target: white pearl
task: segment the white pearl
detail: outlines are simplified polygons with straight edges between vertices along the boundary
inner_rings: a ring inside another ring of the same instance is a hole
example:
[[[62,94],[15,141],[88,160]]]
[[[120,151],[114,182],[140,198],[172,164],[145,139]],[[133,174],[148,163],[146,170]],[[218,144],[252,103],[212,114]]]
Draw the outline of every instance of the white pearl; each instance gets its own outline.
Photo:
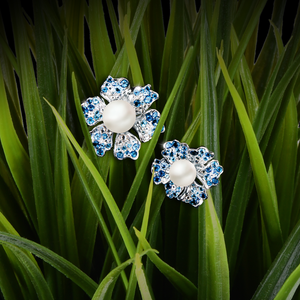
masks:
[[[117,133],[122,133],[127,131],[132,128],[136,120],[136,113],[134,108],[131,104],[126,101],[122,100],[115,100],[117,101],[113,101],[106,106],[103,112],[103,122],[106,127],[111,131]]]
[[[183,187],[188,186],[193,183],[196,177],[196,169],[194,165],[189,161],[187,160],[178,160],[171,165],[169,172],[169,176],[172,182],[178,186],[179,186]]]

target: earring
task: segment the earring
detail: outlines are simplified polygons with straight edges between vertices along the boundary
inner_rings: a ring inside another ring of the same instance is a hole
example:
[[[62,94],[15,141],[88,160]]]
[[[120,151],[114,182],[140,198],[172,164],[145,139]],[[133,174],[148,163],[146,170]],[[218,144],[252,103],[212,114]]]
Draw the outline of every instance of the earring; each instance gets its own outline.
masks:
[[[212,160],[215,154],[204,147],[200,147],[196,149],[189,148],[189,146],[176,140],[175,140],[164,143],[162,152],[163,159],[155,159],[152,165],[151,170],[152,174],[154,171],[154,184],[164,184],[167,197],[176,199],[190,204],[196,207],[202,204],[204,200],[208,198],[206,191],[213,186],[216,186],[219,182],[219,178],[223,171],[223,167],[219,164],[218,160]]]
[[[101,87],[100,97],[95,97],[89,98],[81,104],[87,125],[92,126],[102,121],[102,124],[96,127],[90,132],[92,141],[96,154],[101,157],[105,155],[106,151],[110,150],[113,145],[113,134],[116,133],[114,144],[114,155],[117,159],[122,160],[128,157],[134,160],[138,159],[141,142],[147,142],[152,138],[160,117],[160,113],[154,109],[148,109],[159,97],[158,93],[151,90],[151,85],[149,84],[143,87],[137,86],[131,91],[129,81],[125,78],[114,78],[109,75]],[[133,128],[137,133],[139,138],[128,131]],[[164,132],[165,128],[164,126],[161,132]],[[106,105],[105,100],[108,102]]]

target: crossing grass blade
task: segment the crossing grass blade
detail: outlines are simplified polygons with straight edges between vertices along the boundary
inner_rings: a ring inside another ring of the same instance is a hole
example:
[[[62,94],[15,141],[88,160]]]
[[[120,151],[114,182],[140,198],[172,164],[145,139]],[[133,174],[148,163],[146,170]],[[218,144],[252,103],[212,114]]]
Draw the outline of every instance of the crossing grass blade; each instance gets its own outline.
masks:
[[[254,132],[248,116],[242,101],[230,79],[227,69],[221,56],[218,55],[219,62],[224,76],[233,99],[245,137],[249,154],[255,182],[258,193],[264,221],[266,228],[271,250],[274,256],[279,250],[282,244],[282,235],[279,217],[277,202],[274,201],[271,190],[264,161]]]

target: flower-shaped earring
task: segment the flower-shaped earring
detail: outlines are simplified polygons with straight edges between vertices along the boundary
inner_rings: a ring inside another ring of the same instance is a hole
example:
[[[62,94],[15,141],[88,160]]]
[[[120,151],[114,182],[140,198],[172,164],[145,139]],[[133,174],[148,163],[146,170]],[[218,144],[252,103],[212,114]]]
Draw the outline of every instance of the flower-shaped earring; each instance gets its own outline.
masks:
[[[223,168],[217,160],[212,160],[214,156],[214,153],[209,151],[206,147],[200,147],[196,149],[190,149],[187,144],[181,143],[176,140],[165,142],[164,145],[164,150],[161,152],[164,158],[160,159],[155,159],[150,170],[154,173],[154,184],[164,184],[166,195],[170,198],[176,198],[184,202],[189,203],[195,207],[200,206],[207,197],[206,190],[218,184],[220,175],[223,173]],[[195,180],[198,179],[202,185],[201,185]]]
[[[107,105],[101,97],[89,98],[81,104],[86,122],[89,126],[93,126],[102,120],[103,124],[97,126],[90,132],[93,145],[98,156],[104,156],[105,152],[111,149],[113,144],[113,133],[116,133],[114,148],[114,156],[121,160],[128,157],[135,160],[138,158],[139,150],[141,145],[140,141],[145,142],[149,141],[153,135],[161,115],[157,110],[153,109],[148,110],[154,101],[158,99],[158,93],[151,90],[149,84],[143,87],[136,87],[131,92],[129,81],[125,78],[113,78],[109,76],[101,87],[100,96],[109,102]],[[128,131],[133,127],[138,134],[139,139]],[[164,132],[164,126],[161,132]]]

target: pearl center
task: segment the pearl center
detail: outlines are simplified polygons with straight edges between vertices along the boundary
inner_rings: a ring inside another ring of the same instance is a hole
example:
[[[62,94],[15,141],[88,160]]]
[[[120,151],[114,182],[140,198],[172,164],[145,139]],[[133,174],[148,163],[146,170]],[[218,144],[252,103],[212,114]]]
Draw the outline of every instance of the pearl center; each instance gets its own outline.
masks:
[[[127,131],[132,128],[136,120],[136,115],[134,107],[129,103],[127,101],[121,100],[115,100],[117,101],[113,101],[106,106],[103,112],[103,122],[106,127],[111,131],[117,133],[122,133]]]
[[[190,161],[186,160],[178,160],[171,165],[169,173],[170,178],[172,182],[178,186],[179,186],[183,187],[188,186],[193,183],[196,177],[196,169],[195,167]]]

